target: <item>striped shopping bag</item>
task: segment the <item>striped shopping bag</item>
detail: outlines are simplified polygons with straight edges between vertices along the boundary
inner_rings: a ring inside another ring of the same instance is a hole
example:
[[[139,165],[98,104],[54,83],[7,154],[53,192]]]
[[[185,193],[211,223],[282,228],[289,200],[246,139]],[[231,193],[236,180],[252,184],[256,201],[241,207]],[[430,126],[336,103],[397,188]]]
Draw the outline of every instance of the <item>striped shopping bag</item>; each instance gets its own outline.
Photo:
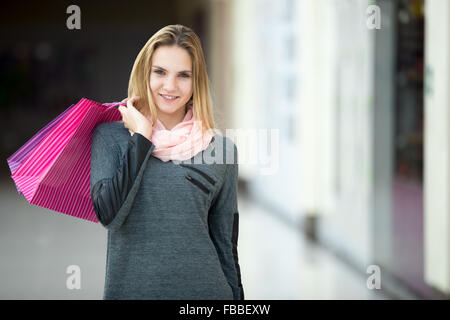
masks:
[[[90,195],[90,165],[92,134],[97,125],[104,122],[118,121],[122,119],[121,114],[117,109],[118,105],[126,105],[126,103],[119,102],[102,104],[83,97],[77,104],[71,106],[67,110],[41,130],[30,140],[10,157],[7,160],[18,192],[23,194],[29,203],[58,212],[93,222],[98,222],[93,207]]]
[[[27,157],[52,129],[59,123],[61,119],[65,117],[75,105],[72,105],[51,122],[39,131],[25,144],[6,160],[11,172],[12,176],[15,172]],[[21,191],[16,184],[16,188],[18,189],[19,194],[23,194]]]

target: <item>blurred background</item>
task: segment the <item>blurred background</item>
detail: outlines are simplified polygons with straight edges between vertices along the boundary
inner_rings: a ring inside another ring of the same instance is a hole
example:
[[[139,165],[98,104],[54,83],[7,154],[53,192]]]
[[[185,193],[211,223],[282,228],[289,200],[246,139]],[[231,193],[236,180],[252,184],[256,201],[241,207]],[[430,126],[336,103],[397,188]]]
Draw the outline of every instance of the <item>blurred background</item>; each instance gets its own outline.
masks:
[[[126,97],[129,75],[138,52],[156,31],[169,24],[181,24],[191,27],[201,39],[208,67],[218,127],[226,135],[226,129],[238,129],[244,132],[273,132],[268,161],[246,161],[239,166],[239,260],[246,299],[448,299],[450,295],[450,112],[449,108],[450,4],[447,0],[167,0],[118,2],[102,1],[14,1],[2,6],[0,24],[0,151],[3,160],[0,166],[0,299],[102,299],[106,257],[106,230],[100,225],[53,212],[30,204],[16,191],[6,160],[41,128],[83,97],[102,102],[119,101]],[[81,271],[81,289],[66,289],[67,267],[78,264]],[[81,29],[69,30],[66,25],[68,6],[77,4],[81,11]],[[232,133],[242,157],[255,146],[251,139]],[[379,277],[379,287],[371,285],[374,277]]]

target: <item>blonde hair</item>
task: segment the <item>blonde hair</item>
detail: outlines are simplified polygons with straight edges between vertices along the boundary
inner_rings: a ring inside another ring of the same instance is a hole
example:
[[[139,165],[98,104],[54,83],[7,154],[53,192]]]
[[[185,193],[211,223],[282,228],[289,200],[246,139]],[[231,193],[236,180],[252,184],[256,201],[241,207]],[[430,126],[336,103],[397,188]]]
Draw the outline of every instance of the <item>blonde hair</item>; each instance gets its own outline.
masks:
[[[129,81],[128,92],[128,97],[139,96],[140,99],[135,106],[141,113],[147,109],[150,113],[151,118],[154,124],[157,118],[157,109],[152,97],[150,89],[150,77],[152,57],[156,49],[161,46],[177,46],[186,49],[191,58],[193,71],[193,98],[188,103],[193,103],[193,116],[195,120],[201,120],[203,132],[207,130],[214,130],[215,128],[212,106],[212,102],[209,83],[204,56],[200,40],[193,30],[185,26],[177,24],[178,25],[169,25],[156,32],[147,42],[138,54],[133,66]]]

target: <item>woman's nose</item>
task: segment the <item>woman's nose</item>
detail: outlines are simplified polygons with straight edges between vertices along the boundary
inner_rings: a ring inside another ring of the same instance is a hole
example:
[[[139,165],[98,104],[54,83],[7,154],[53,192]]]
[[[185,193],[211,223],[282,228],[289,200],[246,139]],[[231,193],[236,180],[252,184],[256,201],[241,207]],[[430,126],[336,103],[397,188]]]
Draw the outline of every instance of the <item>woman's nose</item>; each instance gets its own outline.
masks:
[[[174,77],[167,77],[166,81],[164,83],[164,87],[168,92],[172,91],[176,89],[176,78]]]

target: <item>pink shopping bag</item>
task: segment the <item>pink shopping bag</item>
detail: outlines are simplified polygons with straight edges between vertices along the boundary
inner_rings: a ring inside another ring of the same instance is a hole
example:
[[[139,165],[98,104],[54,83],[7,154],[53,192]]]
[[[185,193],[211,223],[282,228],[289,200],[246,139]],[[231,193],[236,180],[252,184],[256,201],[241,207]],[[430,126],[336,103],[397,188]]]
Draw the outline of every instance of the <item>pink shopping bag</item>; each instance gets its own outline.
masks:
[[[45,137],[70,111],[75,105],[72,105],[52,121],[39,131],[28,141],[12,155],[8,159],[6,159],[12,175],[16,171],[25,160],[28,156],[35,148]],[[22,194],[21,190],[18,189],[19,194]]]
[[[113,103],[103,104],[84,98],[71,108],[34,148],[12,175],[12,179],[15,181],[17,189],[21,191],[29,203],[72,216],[94,222],[98,222],[95,214],[90,196],[90,164],[92,133],[97,125],[104,122],[118,121],[122,119],[120,112],[115,108],[119,105],[126,105],[126,103]]]

